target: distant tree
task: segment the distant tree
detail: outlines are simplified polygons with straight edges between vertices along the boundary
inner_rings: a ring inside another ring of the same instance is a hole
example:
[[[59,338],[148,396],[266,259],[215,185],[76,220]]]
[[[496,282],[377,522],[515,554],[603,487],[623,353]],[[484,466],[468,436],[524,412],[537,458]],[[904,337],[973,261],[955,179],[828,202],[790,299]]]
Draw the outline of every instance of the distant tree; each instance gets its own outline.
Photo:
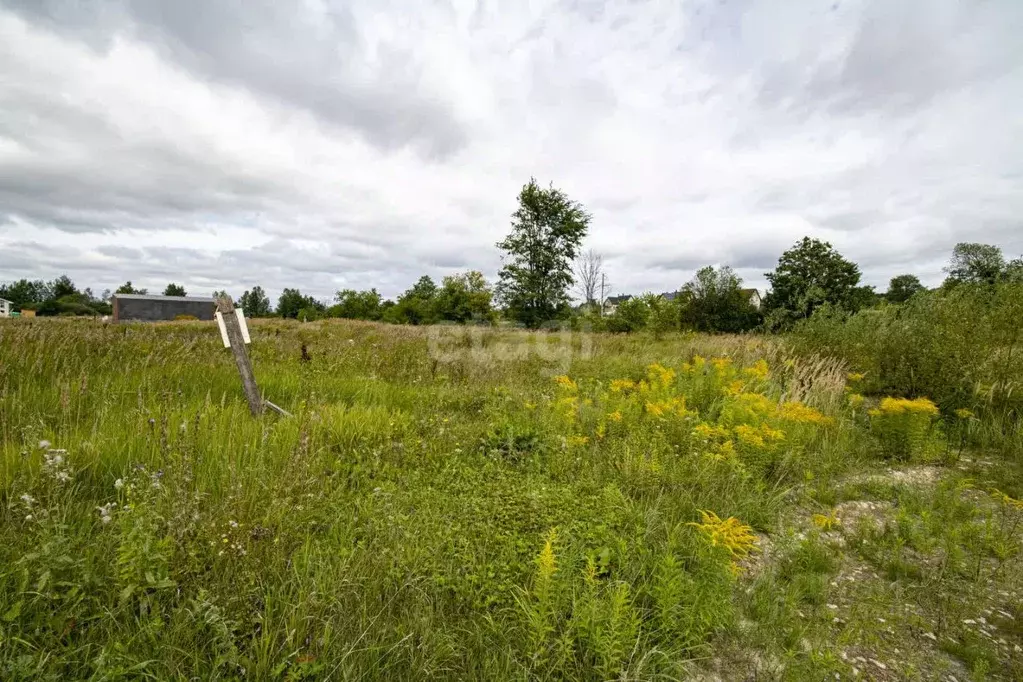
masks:
[[[881,301],[881,297],[875,290],[874,286],[864,285],[860,285],[851,290],[847,299],[845,309],[851,312],[855,312],[876,306]]]
[[[615,309],[614,313],[606,318],[606,327],[609,332],[621,333],[641,331],[646,328],[650,319],[651,309],[645,296],[635,296],[619,303]]]
[[[301,294],[300,290],[296,289],[285,288],[279,298],[277,306],[277,314],[285,318],[299,318],[299,312],[306,308],[306,318],[309,319],[309,311],[324,312],[325,306],[310,296],[305,296]]]
[[[380,320],[381,297],[375,288],[368,291],[359,291],[348,289],[338,291],[335,297],[337,304],[328,308],[328,314],[332,317],[366,320]]]
[[[438,290],[436,283],[428,276],[423,276],[409,289],[400,296],[394,306],[387,310],[384,320],[393,323],[419,325],[432,324],[438,321],[435,298]]]
[[[948,266],[943,270],[948,274],[944,284],[946,288],[961,284],[993,284],[1000,278],[1005,268],[1005,262],[1000,248],[996,246],[977,243],[959,243],[954,247],[952,256]]]
[[[493,322],[496,316],[492,306],[493,293],[483,274],[478,271],[468,271],[461,274],[445,277],[435,299],[435,309],[438,319],[462,323],[470,321]]]
[[[784,326],[798,319],[810,317],[817,308],[826,303],[850,311],[857,303],[854,292],[860,280],[860,272],[858,266],[842,257],[829,243],[805,237],[790,249],[783,253],[775,270],[764,274],[771,284],[771,291],[765,298],[763,306],[770,316],[772,325]]]
[[[602,305],[603,292],[608,285],[604,276],[602,257],[591,249],[580,254],[575,263],[574,270],[576,285],[576,292],[584,305],[593,307]]]
[[[52,281],[49,286],[51,298],[57,299],[78,294],[79,292],[71,279],[65,274]]]
[[[683,287],[680,293],[681,323],[683,327],[699,331],[736,333],[751,329],[759,325],[761,320],[759,312],[750,302],[749,295],[743,292],[741,279],[728,265],[716,269],[712,266],[706,266],[698,271],[692,280]]]
[[[26,278],[16,281],[0,285],[0,297],[10,301],[16,310],[20,310],[26,307],[40,304],[45,301],[53,298],[51,289],[47,283],[41,280],[30,281]]]
[[[268,316],[272,314],[272,306],[270,300],[262,288],[263,287],[257,285],[251,290],[246,290],[239,300],[239,305],[248,317],[252,318]]]
[[[1003,279],[1008,282],[1017,283],[1023,283],[1023,257],[1017,258],[1008,263],[1003,273]]]
[[[885,295],[885,298],[892,303],[902,303],[908,300],[915,294],[925,290],[925,288],[917,277],[911,274],[904,274],[892,278],[889,284],[888,291]]]
[[[115,292],[116,294],[137,295],[145,295],[148,293],[147,289],[133,287],[132,282],[129,280],[124,284],[117,288]]]
[[[532,178],[519,193],[519,208],[514,212],[511,233],[496,245],[504,251],[504,266],[500,272],[497,292],[506,307],[508,316],[532,328],[563,315],[568,308],[568,289],[573,284],[572,262],[577,257],[581,241],[586,234],[591,217],[580,204],[571,200],[562,192],[554,188],[543,189]]]
[[[165,289],[163,293],[164,296],[176,296],[183,297],[187,295],[184,287],[178,284],[174,283],[169,283]]]

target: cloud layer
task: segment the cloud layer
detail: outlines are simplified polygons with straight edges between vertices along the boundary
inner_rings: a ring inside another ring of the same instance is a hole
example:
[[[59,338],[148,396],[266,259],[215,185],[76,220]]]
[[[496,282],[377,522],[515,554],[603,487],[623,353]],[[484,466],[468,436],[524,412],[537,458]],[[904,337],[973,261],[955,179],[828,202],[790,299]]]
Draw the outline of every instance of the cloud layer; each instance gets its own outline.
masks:
[[[1012,257],[1023,251],[1023,4],[1010,0],[967,3],[950,0],[798,2],[738,1],[421,2],[413,14],[400,2],[144,0],[0,0],[0,280],[67,274],[99,291],[128,279],[155,290],[174,280],[195,293],[263,286],[274,294],[287,285],[327,299],[340,287],[374,287],[393,297],[424,273],[437,277],[472,266],[494,276],[500,263],[494,243],[506,233],[518,190],[531,176],[558,186],[593,211],[590,246],[603,254],[616,292],[675,290],[705,263],[731,264],[755,287],[783,250],[805,234],[826,239],[861,265],[867,282],[883,288],[890,276],[911,271],[933,284],[956,241],[997,243]]]

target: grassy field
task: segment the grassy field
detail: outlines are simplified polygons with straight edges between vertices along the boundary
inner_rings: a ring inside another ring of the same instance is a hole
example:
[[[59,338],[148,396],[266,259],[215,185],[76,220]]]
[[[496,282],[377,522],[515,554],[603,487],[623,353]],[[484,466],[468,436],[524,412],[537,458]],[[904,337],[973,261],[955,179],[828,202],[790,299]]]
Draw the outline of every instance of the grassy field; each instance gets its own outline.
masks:
[[[136,679],[806,679],[1023,679],[1023,573],[1020,562],[1023,479],[1019,448],[979,449],[977,434],[991,427],[968,412],[941,416],[930,402],[859,395],[855,368],[827,358],[791,355],[780,340],[760,337],[531,335],[514,331],[399,327],[339,321],[311,323],[256,321],[251,352],[261,390],[295,416],[249,416],[232,358],[212,324],[111,325],[81,320],[25,320],[0,323],[0,680]]]

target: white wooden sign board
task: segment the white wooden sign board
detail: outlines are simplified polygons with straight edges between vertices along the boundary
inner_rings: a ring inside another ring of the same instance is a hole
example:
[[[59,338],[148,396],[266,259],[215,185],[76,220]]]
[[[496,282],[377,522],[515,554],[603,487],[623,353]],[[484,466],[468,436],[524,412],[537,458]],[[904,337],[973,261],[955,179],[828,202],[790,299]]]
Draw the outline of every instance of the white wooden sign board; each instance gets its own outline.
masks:
[[[235,308],[234,310],[242,337],[245,344],[251,344],[250,337],[243,311],[241,308]],[[230,341],[227,332],[223,316],[221,312],[217,311],[215,315],[218,325],[223,343],[225,348],[230,347]]]

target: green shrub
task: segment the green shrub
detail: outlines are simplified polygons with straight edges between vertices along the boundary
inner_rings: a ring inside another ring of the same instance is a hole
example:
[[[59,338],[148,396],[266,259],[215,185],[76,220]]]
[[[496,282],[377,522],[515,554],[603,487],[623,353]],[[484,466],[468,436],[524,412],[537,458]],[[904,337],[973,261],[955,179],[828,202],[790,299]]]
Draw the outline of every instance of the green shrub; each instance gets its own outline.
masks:
[[[881,450],[885,457],[902,461],[907,461],[926,454],[935,436],[935,421],[939,412],[937,406],[925,397],[914,400],[891,398],[883,398],[878,408],[868,411],[871,431],[877,439]]]

